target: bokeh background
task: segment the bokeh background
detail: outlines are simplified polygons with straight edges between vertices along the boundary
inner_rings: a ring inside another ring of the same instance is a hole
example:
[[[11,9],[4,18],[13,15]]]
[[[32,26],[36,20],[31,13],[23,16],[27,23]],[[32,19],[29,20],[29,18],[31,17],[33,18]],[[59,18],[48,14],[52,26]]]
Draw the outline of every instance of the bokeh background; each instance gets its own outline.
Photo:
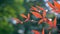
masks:
[[[24,34],[26,33],[22,33],[26,30],[27,32],[28,33],[32,34],[30,33],[31,31],[29,29],[25,29],[25,26],[24,25],[26,25],[26,27],[28,27],[27,24],[22,25],[23,24],[16,24],[16,22],[11,18],[17,18],[21,20],[23,20],[23,18],[19,15],[23,13],[26,14],[30,11],[31,6],[36,6],[37,5],[42,7],[48,11],[49,11],[50,11],[50,7],[48,5],[46,1],[48,0],[1,0],[0,1],[0,34],[22,34],[20,33]],[[57,22],[59,25],[60,15],[60,14],[56,15],[57,16],[58,16]],[[49,16],[47,17],[54,18],[54,14],[50,15],[46,15]],[[34,29],[34,28],[39,29],[37,27],[29,26],[29,28]],[[49,0],[52,4],[54,2],[51,0]],[[56,1],[59,3],[60,3],[59,0]],[[42,28],[42,25],[39,26]],[[35,24],[34,24],[35,26],[37,25]],[[48,13],[49,13],[50,12],[48,12]],[[34,19],[34,18],[33,17],[33,19]],[[35,20],[36,20],[36,19],[35,18]]]

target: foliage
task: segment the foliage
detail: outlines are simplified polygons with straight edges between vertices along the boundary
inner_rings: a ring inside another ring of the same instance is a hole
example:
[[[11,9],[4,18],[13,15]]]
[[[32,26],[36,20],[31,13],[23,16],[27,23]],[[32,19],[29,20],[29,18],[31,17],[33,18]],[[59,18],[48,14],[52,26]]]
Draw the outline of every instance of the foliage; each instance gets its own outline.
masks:
[[[25,12],[25,8],[21,5],[23,5],[23,0],[0,0],[0,34],[12,34],[14,30],[13,24],[12,26],[11,22],[9,22],[10,18],[17,17],[17,15],[21,14],[19,13],[24,13]]]
[[[60,13],[59,11],[60,11],[59,9],[60,9],[59,5],[60,6],[56,1],[54,1],[54,5],[52,5],[48,0],[47,2],[49,5],[53,10],[51,10],[55,12],[53,13],[49,13],[49,10],[48,13],[45,9],[45,5],[43,1],[44,0],[37,0],[39,1],[35,0],[30,0],[27,2],[26,3],[27,0],[0,0],[0,34],[16,34],[20,33],[19,30],[23,30],[23,33],[26,34],[34,34],[32,33],[41,34],[39,33],[45,34],[43,33],[48,34],[48,33],[51,34],[49,33],[56,34],[57,34],[56,24],[56,20],[57,22],[55,15],[53,14],[57,12],[56,11],[58,12],[56,13]],[[54,10],[57,8],[58,10]],[[52,18],[52,22],[51,20]],[[14,24],[13,22],[14,20]],[[43,7],[43,8],[42,9],[42,7]],[[50,19],[50,20],[49,21],[49,19]]]

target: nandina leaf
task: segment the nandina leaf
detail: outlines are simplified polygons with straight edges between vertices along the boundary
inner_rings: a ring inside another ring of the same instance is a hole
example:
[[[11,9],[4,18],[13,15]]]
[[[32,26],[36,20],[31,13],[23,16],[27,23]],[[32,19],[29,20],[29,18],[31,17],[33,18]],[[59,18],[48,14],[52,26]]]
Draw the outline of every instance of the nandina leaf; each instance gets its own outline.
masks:
[[[59,9],[54,11],[57,13],[60,13],[60,10]]]
[[[44,34],[44,29],[43,27],[42,34]]]
[[[39,34],[41,33],[36,30],[33,30],[31,31],[35,33],[33,34]]]
[[[37,18],[42,18],[42,16],[37,12],[30,12]]]
[[[43,20],[44,19],[39,20],[38,24],[40,24],[44,21]]]
[[[56,8],[60,9],[60,4],[55,1],[54,0],[54,4]]]
[[[58,9],[52,9],[53,12],[60,13],[60,10]]]
[[[30,18],[30,14],[28,12],[28,18]]]
[[[27,22],[29,19],[28,18],[23,22]]]
[[[37,8],[32,6],[31,10],[37,11]]]
[[[54,9],[54,5],[53,7],[52,3],[50,3],[49,1],[47,2],[50,7]]]
[[[30,17],[30,14],[28,12],[28,17],[25,21],[25,22],[29,21]]]
[[[43,10],[43,17],[47,16],[46,15],[46,11],[44,10],[45,9],[39,6],[36,7],[39,8],[41,10]]]
[[[36,7],[40,9],[40,10],[44,10],[45,9],[39,6]]]
[[[46,17],[46,12],[47,11],[43,10],[43,17]]]
[[[51,26],[49,27],[53,27],[52,21],[48,20],[48,22],[47,23]]]
[[[47,22],[47,18],[43,18],[43,21],[46,22]]]
[[[20,16],[24,17],[22,18],[26,18],[28,17],[23,14],[20,14]]]
[[[56,16],[53,22],[54,27],[56,27],[56,20],[57,22],[56,18]]]

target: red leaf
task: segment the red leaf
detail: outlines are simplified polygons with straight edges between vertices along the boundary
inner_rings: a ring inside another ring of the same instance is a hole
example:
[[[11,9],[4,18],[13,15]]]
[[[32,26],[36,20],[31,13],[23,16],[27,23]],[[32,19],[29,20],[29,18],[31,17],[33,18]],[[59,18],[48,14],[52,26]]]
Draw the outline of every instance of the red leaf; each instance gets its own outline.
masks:
[[[32,6],[31,10],[38,11],[37,8]]]
[[[26,18],[28,17],[23,14],[20,14],[20,16],[24,17],[22,18]]]
[[[50,7],[54,9],[54,7],[49,1],[47,2]]]
[[[47,23],[51,26],[49,27],[53,27],[52,21],[48,20],[48,22]]]
[[[52,12],[60,13],[60,10],[58,9],[52,9]]]
[[[44,28],[42,31],[42,34],[44,34]]]
[[[45,9],[39,6],[36,7],[40,9],[40,10],[44,10]]]
[[[28,18],[23,22],[27,22],[29,19]]]
[[[60,10],[59,9],[54,11],[57,13],[60,13]]]
[[[42,16],[37,12],[30,12],[37,18],[42,18]]]
[[[30,20],[30,14],[28,12],[28,17]]]
[[[46,12],[47,11],[43,10],[43,17],[46,17]]]
[[[47,18],[43,18],[44,22],[47,22]]]
[[[56,27],[56,20],[57,22],[56,18],[56,16],[53,22],[54,27]]]
[[[60,9],[60,4],[55,1],[54,0],[54,4],[56,8]]]
[[[29,21],[30,17],[30,14],[28,12],[28,17],[25,21],[25,22]]]
[[[33,34],[39,34],[41,33],[36,30],[33,30],[31,31],[35,33]]]
[[[39,20],[38,24],[40,24],[44,21],[43,20],[44,19]]]

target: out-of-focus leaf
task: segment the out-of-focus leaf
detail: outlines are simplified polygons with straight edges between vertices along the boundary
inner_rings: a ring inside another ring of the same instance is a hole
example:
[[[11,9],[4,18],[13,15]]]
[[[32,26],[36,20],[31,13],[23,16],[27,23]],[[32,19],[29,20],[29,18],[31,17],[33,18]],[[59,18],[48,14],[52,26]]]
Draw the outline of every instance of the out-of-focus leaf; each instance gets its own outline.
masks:
[[[36,12],[30,12],[37,18],[42,18],[41,14],[40,14]]]

